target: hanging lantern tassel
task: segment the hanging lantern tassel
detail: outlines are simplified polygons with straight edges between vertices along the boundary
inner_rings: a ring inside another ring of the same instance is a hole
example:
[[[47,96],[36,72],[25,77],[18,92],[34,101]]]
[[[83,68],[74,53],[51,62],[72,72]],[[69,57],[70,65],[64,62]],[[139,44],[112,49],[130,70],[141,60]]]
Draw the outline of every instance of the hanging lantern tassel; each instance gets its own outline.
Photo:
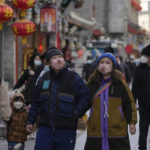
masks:
[[[0,32],[3,28],[3,23],[0,22]]]
[[[20,14],[22,18],[23,16],[23,19],[26,15],[26,10],[25,9],[21,9],[21,14]]]
[[[24,36],[22,38],[22,44],[26,44],[27,42],[27,38],[28,37]]]

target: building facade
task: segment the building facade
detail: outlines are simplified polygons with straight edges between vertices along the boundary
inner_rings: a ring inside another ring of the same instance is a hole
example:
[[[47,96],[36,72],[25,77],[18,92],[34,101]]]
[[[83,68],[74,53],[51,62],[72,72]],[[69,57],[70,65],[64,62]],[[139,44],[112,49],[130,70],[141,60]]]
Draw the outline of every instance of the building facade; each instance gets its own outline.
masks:
[[[138,21],[140,26],[147,31],[148,31],[149,34],[150,32],[150,1],[148,0],[141,0],[141,3],[142,9],[139,13]]]
[[[138,24],[138,13],[141,9],[140,0],[83,0],[70,0],[66,1],[60,0],[56,0],[57,8],[61,6],[62,2],[66,3],[63,8],[64,10],[58,13],[57,20],[58,21],[57,28],[60,33],[61,42],[64,38],[68,38],[71,42],[73,48],[76,43],[78,49],[80,41],[83,45],[83,43],[96,37],[96,40],[100,40],[102,36],[111,40],[116,40],[122,41],[124,47],[131,44],[133,47],[137,48],[138,43],[137,43],[139,27]],[[41,50],[41,52],[45,51],[48,47],[55,44],[56,34],[46,33],[40,33],[40,8],[44,8],[38,5],[44,5],[43,1],[44,2],[48,2],[49,5],[52,0],[37,0],[35,5],[33,9],[28,11],[27,15],[28,19],[34,21],[36,25],[36,32],[31,36],[28,39],[29,42],[25,45],[22,45],[20,41],[20,37],[16,38],[16,36],[12,34],[11,28],[11,24],[7,24],[4,29],[0,33],[0,74],[4,79],[4,80],[9,82],[11,88],[13,85],[19,77],[21,73],[23,64],[24,50],[29,51],[30,48],[37,48]],[[73,44],[72,40],[75,40],[75,44]],[[148,27],[149,24],[143,23]],[[76,4],[83,4],[78,6],[78,8]],[[93,36],[94,33],[97,36]],[[64,20],[63,24],[61,21]],[[9,2],[11,0],[6,0]]]

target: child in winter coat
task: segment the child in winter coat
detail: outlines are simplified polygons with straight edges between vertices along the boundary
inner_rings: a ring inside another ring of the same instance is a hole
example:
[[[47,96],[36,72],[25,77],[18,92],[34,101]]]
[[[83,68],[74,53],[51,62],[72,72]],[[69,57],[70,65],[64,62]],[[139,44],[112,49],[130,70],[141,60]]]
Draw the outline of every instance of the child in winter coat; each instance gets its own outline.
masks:
[[[24,150],[25,140],[26,142],[27,136],[26,125],[28,114],[28,113],[25,108],[24,101],[24,97],[20,92],[16,91],[12,99],[11,105],[12,111],[12,115],[10,119],[11,120],[7,122],[7,136],[8,146],[8,150],[13,150],[15,149],[20,150]]]
[[[131,134],[135,134],[136,129],[135,125],[137,121],[137,117],[135,103],[132,95],[126,83],[116,69],[116,60],[114,56],[110,53],[104,53],[98,58],[97,62],[97,66],[94,73],[90,77],[88,83],[87,83],[90,90],[91,98],[91,109],[87,127],[87,138],[84,150],[130,150],[130,147],[128,133],[128,124],[129,128]]]

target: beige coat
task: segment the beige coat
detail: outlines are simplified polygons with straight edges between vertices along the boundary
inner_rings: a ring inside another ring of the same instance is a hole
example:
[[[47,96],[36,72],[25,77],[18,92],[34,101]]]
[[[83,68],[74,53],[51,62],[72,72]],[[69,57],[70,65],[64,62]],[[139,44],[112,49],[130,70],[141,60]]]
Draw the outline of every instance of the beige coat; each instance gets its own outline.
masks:
[[[10,102],[8,92],[5,86],[3,81],[1,81],[0,88],[0,110],[2,117],[3,120],[5,121],[9,121],[10,119],[10,117],[12,113],[10,105]]]

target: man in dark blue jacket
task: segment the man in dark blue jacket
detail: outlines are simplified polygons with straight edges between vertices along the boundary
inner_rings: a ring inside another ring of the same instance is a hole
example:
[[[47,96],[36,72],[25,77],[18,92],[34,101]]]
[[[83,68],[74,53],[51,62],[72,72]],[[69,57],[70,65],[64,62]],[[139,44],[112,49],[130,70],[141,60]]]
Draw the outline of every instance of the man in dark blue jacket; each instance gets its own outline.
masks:
[[[73,150],[75,145],[76,134],[77,124],[78,118],[82,116],[86,112],[89,107],[90,103],[89,92],[88,88],[82,79],[78,74],[67,68],[62,52],[55,48],[52,48],[47,55],[47,60],[50,66],[50,71],[47,71],[39,80],[34,90],[33,94],[32,105],[29,114],[27,129],[28,132],[32,132],[33,128],[33,125],[36,121],[38,115],[39,117],[38,121],[39,127],[37,133],[35,146],[35,150]]]

